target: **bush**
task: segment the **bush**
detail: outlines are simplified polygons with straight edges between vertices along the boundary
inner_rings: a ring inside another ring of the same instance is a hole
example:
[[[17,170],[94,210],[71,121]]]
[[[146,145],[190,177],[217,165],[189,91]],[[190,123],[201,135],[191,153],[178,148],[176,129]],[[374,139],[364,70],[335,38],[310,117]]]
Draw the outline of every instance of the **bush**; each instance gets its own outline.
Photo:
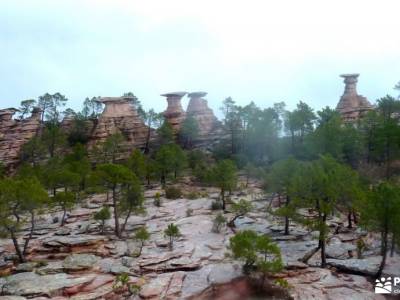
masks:
[[[94,214],[94,218],[95,220],[100,222],[101,230],[102,235],[104,233],[105,221],[111,218],[111,213],[108,206],[104,206],[100,211],[98,211]]]
[[[188,199],[192,200],[197,199],[198,199],[200,195],[199,194],[199,193],[195,191],[190,191],[192,192],[187,193],[185,197]]]
[[[213,201],[211,204],[211,210],[218,210],[222,209],[222,205],[220,201]]]
[[[161,205],[161,197],[160,193],[156,193],[155,195],[154,202],[153,202],[156,207],[160,207]]]
[[[225,224],[227,220],[226,219],[222,213],[218,213],[213,221],[213,223],[212,232],[216,233],[220,233],[221,230],[223,225]]]
[[[171,187],[167,187],[165,190],[165,194],[167,199],[177,199],[181,197],[182,196],[182,192],[180,188],[172,186]]]
[[[193,213],[193,209],[189,208],[186,210],[186,216],[188,217],[192,216]]]

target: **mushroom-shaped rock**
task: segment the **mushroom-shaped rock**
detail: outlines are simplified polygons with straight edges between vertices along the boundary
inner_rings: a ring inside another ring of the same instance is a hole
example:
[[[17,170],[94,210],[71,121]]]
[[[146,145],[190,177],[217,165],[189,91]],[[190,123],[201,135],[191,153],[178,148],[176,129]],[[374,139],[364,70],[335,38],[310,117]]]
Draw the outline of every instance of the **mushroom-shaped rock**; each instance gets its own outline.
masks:
[[[185,112],[182,107],[181,101],[182,97],[186,95],[188,93],[186,92],[173,92],[160,95],[167,98],[168,105],[167,108],[164,112],[163,114],[165,118],[171,125],[174,131],[177,132],[179,129],[183,120],[185,119]]]

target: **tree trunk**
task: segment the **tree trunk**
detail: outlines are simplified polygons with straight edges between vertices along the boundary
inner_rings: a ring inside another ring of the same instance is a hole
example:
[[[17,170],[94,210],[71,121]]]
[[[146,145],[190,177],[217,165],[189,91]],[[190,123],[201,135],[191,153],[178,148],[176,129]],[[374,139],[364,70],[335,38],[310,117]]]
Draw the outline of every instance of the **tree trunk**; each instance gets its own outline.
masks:
[[[117,206],[116,191],[116,186],[114,186],[112,190],[112,198],[114,209],[114,214],[115,228],[114,230],[117,237],[120,238],[120,233],[119,218]]]
[[[12,239],[15,250],[17,255],[20,262],[21,263],[27,262],[22,252],[18,243],[18,241],[13,230],[10,230],[11,239]]]
[[[352,213],[350,210],[348,213],[348,227],[347,225],[348,228],[352,228]]]
[[[386,228],[383,234],[382,247],[382,260],[377,273],[376,276],[376,278],[380,278],[381,276],[386,263],[387,252],[388,236],[388,232],[387,228]]]
[[[101,234],[103,235],[104,234],[105,220],[102,220],[101,227]]]
[[[390,256],[391,257],[395,256],[394,255],[395,247],[396,244],[394,243],[396,243],[395,236],[396,238],[395,233],[392,233],[391,245]]]
[[[225,191],[222,187],[221,192],[222,208],[225,212],[226,207],[225,200]]]
[[[322,217],[322,221],[323,227],[321,232],[320,230],[320,235],[319,239],[321,247],[321,267],[324,268],[326,267],[326,235],[325,230],[326,218],[326,214],[323,214]]]
[[[130,207],[126,217],[122,226],[121,230],[120,231],[121,236],[125,230],[127,222],[131,214],[132,210],[132,208]]]
[[[62,228],[65,224],[65,219],[67,211],[66,212],[66,208],[64,205],[63,209],[63,213],[61,221],[61,226]]]
[[[352,212],[353,220],[356,225],[358,223],[357,214],[353,208]]]
[[[31,226],[29,235],[25,241],[23,249],[23,255],[26,255],[28,249],[29,243],[33,235],[35,225],[34,214],[35,213],[31,212]]]
[[[290,224],[289,225],[290,220],[289,222],[289,218],[286,214],[285,219],[285,230],[284,235],[289,235],[289,226]],[[290,198],[287,194],[286,199],[286,207],[288,207],[290,203]]]
[[[149,129],[148,130],[146,138],[146,141],[144,153],[147,154],[149,153],[150,135],[151,137],[151,122],[148,126]]]
[[[141,255],[144,244],[142,241],[139,248],[139,254],[138,252],[137,257],[140,257]]]

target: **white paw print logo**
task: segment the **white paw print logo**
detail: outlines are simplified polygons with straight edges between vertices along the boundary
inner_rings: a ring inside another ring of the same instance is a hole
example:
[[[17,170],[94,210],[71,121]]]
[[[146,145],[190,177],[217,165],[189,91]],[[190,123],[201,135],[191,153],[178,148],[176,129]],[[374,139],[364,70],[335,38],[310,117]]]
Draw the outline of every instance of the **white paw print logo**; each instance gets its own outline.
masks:
[[[392,282],[391,277],[385,278],[383,277],[379,279],[376,279],[375,288],[375,293],[380,294],[388,294],[392,293]]]

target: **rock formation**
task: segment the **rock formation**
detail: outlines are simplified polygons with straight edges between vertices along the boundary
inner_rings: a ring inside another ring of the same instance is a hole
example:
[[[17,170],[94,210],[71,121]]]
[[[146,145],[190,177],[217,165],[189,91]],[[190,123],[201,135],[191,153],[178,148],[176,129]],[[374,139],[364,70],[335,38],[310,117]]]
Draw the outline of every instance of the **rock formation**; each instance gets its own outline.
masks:
[[[178,132],[181,125],[186,116],[185,112],[182,107],[181,102],[182,97],[188,93],[185,92],[174,92],[170,93],[162,94],[161,96],[167,97],[168,106],[167,107],[166,111],[163,113],[166,120],[170,123],[172,127],[175,132]]]
[[[125,139],[123,147],[126,148],[128,154],[134,148],[145,148],[146,143],[149,132],[149,128],[144,123],[131,103],[132,98],[128,97],[104,97],[99,99],[99,102],[103,103],[105,107],[103,112],[95,125],[90,139],[89,146],[93,146],[94,144],[104,142],[111,134],[121,133]],[[154,132],[150,130],[150,135],[152,136]]]
[[[344,74],[339,76],[344,77],[345,88],[344,92],[336,108],[336,110],[340,113],[342,117],[345,122],[353,122],[360,118],[364,114],[368,111],[373,109],[373,107],[367,99],[367,98],[357,94],[356,86],[358,81],[359,74]]]
[[[208,94],[205,92],[193,92],[188,95],[190,99],[187,109],[187,117],[193,117],[197,122],[199,130],[199,135],[198,139],[197,144],[204,142],[211,142],[221,136],[221,124],[215,116],[212,110],[208,106],[207,100],[202,98]]]
[[[15,120],[11,117],[19,110],[13,108],[0,110],[0,161],[9,168],[12,169],[18,164],[22,147],[28,141],[37,133],[40,127],[40,121],[41,113],[40,109],[36,108],[32,111],[31,117],[23,120]]]
[[[188,95],[190,99],[187,109],[187,116],[193,117],[197,121],[199,129],[199,136],[205,136],[211,132],[216,126],[219,123],[212,110],[208,106],[207,100],[201,98],[208,94],[205,92],[193,92]]]

